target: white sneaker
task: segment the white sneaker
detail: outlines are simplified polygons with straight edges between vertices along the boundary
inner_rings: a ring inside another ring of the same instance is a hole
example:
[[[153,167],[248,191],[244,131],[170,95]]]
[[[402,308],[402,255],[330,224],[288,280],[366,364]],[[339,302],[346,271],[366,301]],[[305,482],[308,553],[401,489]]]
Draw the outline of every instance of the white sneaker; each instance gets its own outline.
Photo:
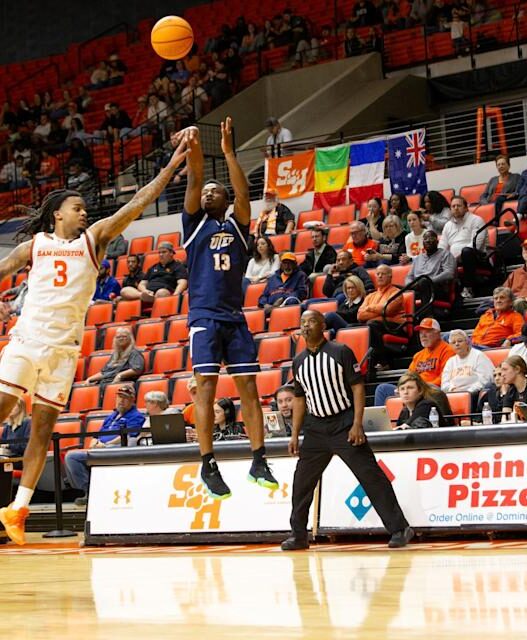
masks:
[[[474,297],[474,293],[472,289],[473,288],[466,287],[462,289],[461,296],[461,297],[467,299],[465,298],[470,298]]]

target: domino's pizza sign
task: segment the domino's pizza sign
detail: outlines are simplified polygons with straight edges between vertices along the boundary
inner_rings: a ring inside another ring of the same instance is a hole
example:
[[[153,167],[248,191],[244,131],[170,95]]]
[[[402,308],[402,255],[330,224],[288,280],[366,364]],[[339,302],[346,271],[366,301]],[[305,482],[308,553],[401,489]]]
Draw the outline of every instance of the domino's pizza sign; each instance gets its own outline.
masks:
[[[362,485],[358,484],[345,501],[346,506],[357,520],[360,521],[365,517],[372,507],[372,505]],[[378,460],[378,464],[382,469],[391,483],[395,479],[395,475],[391,471],[381,460]]]

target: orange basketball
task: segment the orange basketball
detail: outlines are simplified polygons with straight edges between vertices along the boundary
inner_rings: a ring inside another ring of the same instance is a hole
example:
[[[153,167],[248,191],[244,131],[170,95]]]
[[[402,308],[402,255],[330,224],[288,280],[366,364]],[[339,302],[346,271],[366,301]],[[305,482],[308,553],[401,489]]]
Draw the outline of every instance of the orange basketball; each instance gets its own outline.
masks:
[[[189,52],[194,42],[194,37],[192,29],[189,23],[183,18],[176,16],[166,16],[158,21],[154,26],[151,33],[151,43],[153,48],[158,55],[164,59],[175,60],[184,58]]]

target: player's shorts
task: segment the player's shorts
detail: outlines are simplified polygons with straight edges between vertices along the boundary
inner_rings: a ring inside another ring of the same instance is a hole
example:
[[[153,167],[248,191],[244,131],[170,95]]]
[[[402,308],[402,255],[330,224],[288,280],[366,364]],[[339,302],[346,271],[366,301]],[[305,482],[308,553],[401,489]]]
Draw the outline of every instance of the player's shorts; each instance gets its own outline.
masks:
[[[48,405],[61,411],[66,405],[74,379],[79,353],[75,350],[61,349],[57,347],[48,346],[33,340],[16,336],[11,336],[10,340],[2,352],[0,360],[0,391],[20,398],[25,393],[29,393],[33,398],[33,402]]]
[[[218,375],[223,362],[227,365],[227,372],[231,375],[255,375],[260,371],[255,344],[252,336],[245,322],[241,323],[235,323],[219,321],[208,319],[202,319],[195,322],[190,329],[190,353],[194,371],[203,375]]]

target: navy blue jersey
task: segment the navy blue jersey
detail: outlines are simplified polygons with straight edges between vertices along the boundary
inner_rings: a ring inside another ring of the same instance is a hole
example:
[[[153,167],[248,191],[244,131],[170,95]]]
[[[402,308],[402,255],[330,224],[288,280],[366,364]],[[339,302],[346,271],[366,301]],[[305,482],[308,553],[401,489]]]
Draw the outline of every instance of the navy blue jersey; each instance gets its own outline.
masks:
[[[189,301],[189,326],[199,319],[211,319],[232,322],[244,322],[242,285],[242,281],[247,262],[247,241],[249,234],[249,225],[242,225],[231,216],[222,223],[210,216],[202,209],[190,216],[184,209],[182,216],[184,235],[184,244],[187,254]]]

